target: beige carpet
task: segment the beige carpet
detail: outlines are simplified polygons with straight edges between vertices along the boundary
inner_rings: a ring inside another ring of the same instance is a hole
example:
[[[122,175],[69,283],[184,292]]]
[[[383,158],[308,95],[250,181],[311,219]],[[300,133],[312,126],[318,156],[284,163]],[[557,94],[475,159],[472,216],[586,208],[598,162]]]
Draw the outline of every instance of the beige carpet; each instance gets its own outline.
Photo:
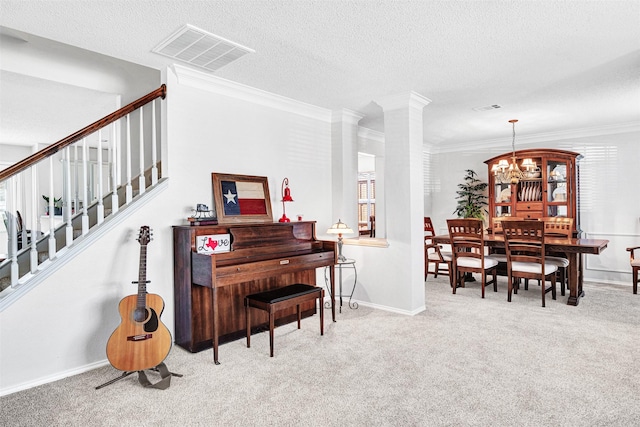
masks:
[[[134,375],[98,391],[93,388],[121,374],[110,366],[0,398],[0,424],[8,426],[265,426],[607,426],[639,426],[640,419],[640,295],[632,295],[630,287],[585,283],[586,296],[577,307],[566,306],[566,296],[553,301],[548,293],[547,307],[542,309],[537,285],[519,293],[510,304],[506,300],[506,283],[501,279],[497,295],[490,288],[482,301],[478,284],[473,282],[453,296],[446,280],[430,278],[426,283],[427,310],[414,318],[363,307],[353,310],[345,307],[336,324],[326,318],[325,337],[320,336],[317,316],[303,320],[301,331],[291,324],[276,329],[275,358],[269,358],[267,333],[256,334],[252,339],[252,348],[246,349],[243,339],[220,346],[221,365],[214,366],[210,350],[193,355],[175,346],[166,361],[170,369],[185,376],[173,379],[169,390],[142,389]]]

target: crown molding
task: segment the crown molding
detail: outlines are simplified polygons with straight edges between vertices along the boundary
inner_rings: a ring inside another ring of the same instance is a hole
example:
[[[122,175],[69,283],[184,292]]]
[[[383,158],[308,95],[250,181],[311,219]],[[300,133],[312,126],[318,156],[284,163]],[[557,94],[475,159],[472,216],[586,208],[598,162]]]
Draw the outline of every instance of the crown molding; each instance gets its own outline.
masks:
[[[640,122],[629,122],[617,124],[586,128],[575,129],[521,136],[516,137],[516,148],[526,146],[554,141],[601,136],[636,132],[640,132]],[[435,154],[440,153],[476,150],[484,150],[492,148],[506,147],[504,151],[511,147],[512,137],[495,139],[472,141],[466,143],[452,144],[442,144],[432,145],[431,152]]]
[[[384,109],[382,111],[389,111],[404,108],[416,108],[421,109],[432,102],[431,100],[413,91],[407,91],[401,93],[385,96],[374,102]]]
[[[436,146],[432,144],[424,143],[423,146],[423,153],[431,154],[435,154],[438,151]]]
[[[319,107],[259,89],[215,76],[177,64],[171,66],[176,76],[179,84],[208,91],[214,93],[291,113],[326,122],[331,122],[332,116],[331,110]]]
[[[364,127],[359,127],[357,134],[359,138],[367,139],[382,143],[386,142],[385,141],[385,133],[377,131]]]
[[[351,110],[344,108],[343,109],[334,111],[332,113],[332,123],[341,122],[345,122],[353,125],[357,125],[360,120],[364,117],[364,115],[356,111]]]

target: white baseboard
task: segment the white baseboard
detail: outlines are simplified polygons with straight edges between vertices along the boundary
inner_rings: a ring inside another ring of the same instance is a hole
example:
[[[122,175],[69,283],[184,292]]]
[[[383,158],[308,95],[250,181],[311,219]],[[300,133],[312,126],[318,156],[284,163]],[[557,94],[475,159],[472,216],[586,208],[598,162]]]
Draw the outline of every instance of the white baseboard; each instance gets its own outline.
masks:
[[[10,387],[4,389],[0,388],[0,397],[24,390],[53,382],[72,376],[76,375],[99,368],[109,364],[108,359],[104,359],[99,361],[62,372],[59,372],[53,375],[44,377]]]

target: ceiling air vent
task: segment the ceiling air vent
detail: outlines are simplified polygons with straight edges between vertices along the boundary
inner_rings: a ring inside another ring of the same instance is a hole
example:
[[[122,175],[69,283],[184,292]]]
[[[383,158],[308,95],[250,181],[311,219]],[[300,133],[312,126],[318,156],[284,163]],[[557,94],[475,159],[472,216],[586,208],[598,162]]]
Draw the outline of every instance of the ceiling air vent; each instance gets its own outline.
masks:
[[[187,24],[156,47],[151,51],[214,72],[226,65],[238,59],[248,53],[254,53],[254,50],[192,26]]]
[[[499,109],[502,108],[501,106],[497,104],[493,104],[493,105],[471,108],[475,111],[487,111],[495,109]]]

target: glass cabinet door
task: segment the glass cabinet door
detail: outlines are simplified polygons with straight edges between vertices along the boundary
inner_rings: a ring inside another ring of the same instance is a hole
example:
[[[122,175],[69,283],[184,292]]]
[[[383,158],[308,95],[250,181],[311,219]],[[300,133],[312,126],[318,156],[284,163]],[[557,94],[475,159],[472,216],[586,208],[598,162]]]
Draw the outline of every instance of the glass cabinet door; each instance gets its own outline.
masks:
[[[495,201],[495,212],[491,213],[493,217],[510,216],[511,214],[511,185],[508,183],[496,182],[494,187]]]
[[[548,160],[546,165],[547,193],[547,211],[546,216],[553,217],[559,216],[564,217],[568,216],[570,195],[568,193],[570,188],[569,184],[571,171],[567,162],[562,160]]]
[[[511,206],[509,205],[505,205],[501,206],[499,205],[495,205],[496,211],[493,217],[511,216]]]

